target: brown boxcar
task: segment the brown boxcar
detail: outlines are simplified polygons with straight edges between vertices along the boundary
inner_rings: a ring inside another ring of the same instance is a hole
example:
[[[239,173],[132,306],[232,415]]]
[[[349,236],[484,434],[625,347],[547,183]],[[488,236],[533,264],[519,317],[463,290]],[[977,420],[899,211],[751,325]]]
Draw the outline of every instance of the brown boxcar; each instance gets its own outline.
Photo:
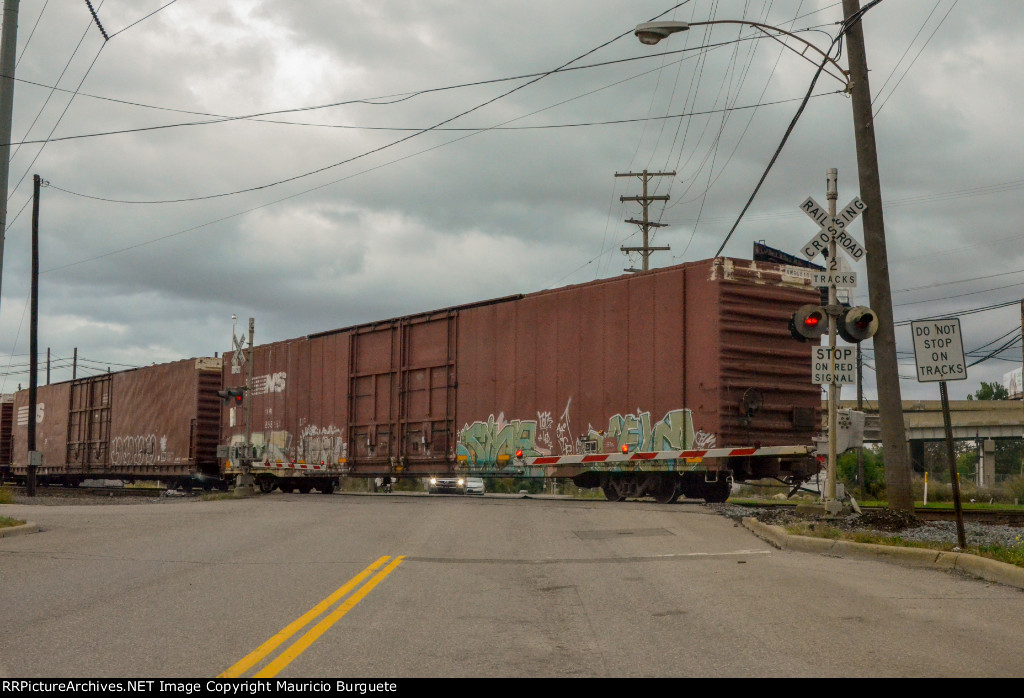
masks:
[[[210,486],[219,481],[217,450],[219,440],[221,359],[199,358],[106,374],[38,387],[36,410],[36,450],[42,453],[42,463],[36,474],[44,482],[62,482],[73,486],[87,479],[157,480],[190,488],[194,481]],[[14,397],[13,476],[23,480],[27,472],[28,452],[27,436],[29,409],[28,390],[19,391]]]
[[[654,460],[603,469],[590,465],[532,467],[538,457],[586,453],[653,452],[733,446],[810,446],[820,423],[820,388],[811,383],[811,346],[793,341],[786,324],[796,307],[819,300],[806,271],[765,263],[718,258],[569,287],[456,307],[326,332],[254,348],[252,399],[252,441],[264,448],[263,463],[332,464],[355,476],[422,476],[450,473],[573,477],[579,484],[635,494],[685,491],[719,499],[728,480],[772,476],[796,483],[819,469],[807,452],[788,457],[735,458],[724,461]],[[221,429],[235,444],[245,440],[241,417],[227,412]],[[224,386],[244,385],[246,371],[225,356]],[[671,477],[636,478],[637,471],[674,473]]]
[[[13,422],[13,412],[14,394],[2,394],[0,398],[0,481],[10,476],[12,457]]]

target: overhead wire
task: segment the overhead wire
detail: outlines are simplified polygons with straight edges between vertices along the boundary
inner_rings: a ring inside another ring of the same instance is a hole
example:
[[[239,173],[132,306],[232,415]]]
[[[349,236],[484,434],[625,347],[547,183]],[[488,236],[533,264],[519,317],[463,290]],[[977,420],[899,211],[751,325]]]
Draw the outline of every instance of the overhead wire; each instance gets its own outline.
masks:
[[[956,5],[958,4],[959,0],[954,0],[945,14],[923,45],[888,95],[883,99],[874,112],[873,117],[877,117],[880,112],[889,99],[896,90],[925,49]]]
[[[727,244],[752,203],[793,131],[813,91],[814,86],[828,62],[832,49],[838,46],[840,55],[842,49],[841,42],[843,37],[850,27],[860,21],[866,13],[878,5],[882,0],[873,0],[858,11],[842,22],[840,29],[828,50],[824,52],[825,56],[814,75],[806,96],[798,109],[784,135],[781,142],[769,162],[757,185],[732,226],[715,255],[716,257],[720,255]]]
[[[406,136],[348,158],[295,175],[259,185],[205,195],[154,200],[128,200],[99,197],[86,197],[113,203],[134,204],[164,204],[194,202],[222,198],[269,189],[280,185],[299,180],[327,171],[383,151],[423,135],[465,116],[538,82],[559,70],[588,56],[631,33],[631,29],[591,49],[560,66],[513,88],[464,110],[433,125]],[[691,0],[683,0],[665,13],[685,4]]]
[[[15,69],[19,65],[27,50],[33,38],[48,4],[49,0],[45,0],[41,9],[25,42],[22,47],[21,53],[19,54],[15,63]]]
[[[484,131],[476,131],[465,135],[403,156],[295,193],[291,194],[208,221],[144,241],[73,262],[49,268],[41,272],[45,274],[101,259],[125,252],[191,232],[247,214],[297,197],[381,168],[446,146],[477,134]],[[577,96],[535,111],[504,121],[502,125],[527,117],[580,97]],[[607,85],[584,94],[589,94],[610,87]],[[51,183],[50,187],[57,190],[67,191]],[[82,196],[68,190],[68,194]],[[597,259],[607,253],[603,253],[593,259]],[[582,266],[588,266],[589,261]],[[611,84],[618,84],[626,80]]]

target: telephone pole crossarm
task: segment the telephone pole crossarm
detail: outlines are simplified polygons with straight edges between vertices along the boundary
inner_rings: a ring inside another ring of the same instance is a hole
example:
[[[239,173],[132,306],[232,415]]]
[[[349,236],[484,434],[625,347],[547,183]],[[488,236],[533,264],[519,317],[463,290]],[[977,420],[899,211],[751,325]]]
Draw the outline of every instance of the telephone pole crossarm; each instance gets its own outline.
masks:
[[[623,270],[631,273],[649,270],[649,258],[651,253],[655,251],[668,251],[670,246],[656,247],[650,245],[650,230],[654,228],[667,227],[668,224],[652,221],[649,217],[649,206],[652,201],[668,201],[670,197],[666,195],[648,195],[648,184],[653,177],[675,176],[677,172],[649,172],[645,170],[641,172],[616,173],[615,177],[637,177],[641,179],[643,190],[642,196],[620,196],[620,202],[640,202],[642,211],[642,219],[629,218],[625,222],[640,226],[643,236],[643,244],[638,247],[619,247],[623,253],[638,252],[642,255],[642,266],[640,270],[630,268]]]

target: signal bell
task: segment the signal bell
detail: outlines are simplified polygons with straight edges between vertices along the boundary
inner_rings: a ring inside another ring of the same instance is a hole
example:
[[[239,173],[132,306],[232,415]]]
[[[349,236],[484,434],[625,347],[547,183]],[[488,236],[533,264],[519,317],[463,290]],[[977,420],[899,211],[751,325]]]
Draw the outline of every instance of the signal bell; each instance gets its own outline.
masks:
[[[799,341],[817,340],[828,330],[828,316],[824,307],[816,305],[803,305],[792,316],[789,323],[789,328],[792,336]]]
[[[858,343],[875,335],[879,325],[877,315],[870,307],[856,306],[845,310],[837,325],[839,335],[849,343]]]

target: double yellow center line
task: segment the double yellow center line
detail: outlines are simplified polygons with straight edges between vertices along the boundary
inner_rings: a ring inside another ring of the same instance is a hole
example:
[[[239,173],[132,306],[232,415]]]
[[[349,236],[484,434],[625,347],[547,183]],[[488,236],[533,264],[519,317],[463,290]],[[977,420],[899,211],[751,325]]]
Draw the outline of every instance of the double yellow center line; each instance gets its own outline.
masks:
[[[218,678],[237,678],[259,663],[354,589],[359,588],[341,604],[296,640],[275,658],[255,674],[253,678],[272,678],[303,652],[360,601],[404,560],[406,556],[398,556],[392,560],[390,556],[383,556],[377,560],[299,618],[288,625],[255,650],[221,674]],[[359,587],[370,575],[374,575],[366,583]]]

